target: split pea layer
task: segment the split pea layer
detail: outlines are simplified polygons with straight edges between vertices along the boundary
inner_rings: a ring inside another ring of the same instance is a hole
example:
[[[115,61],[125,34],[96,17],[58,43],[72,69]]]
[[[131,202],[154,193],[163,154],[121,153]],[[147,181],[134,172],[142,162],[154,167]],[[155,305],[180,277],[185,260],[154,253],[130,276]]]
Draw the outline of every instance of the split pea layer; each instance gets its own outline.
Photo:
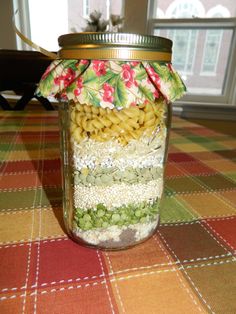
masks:
[[[138,183],[146,183],[152,180],[156,180],[162,176],[162,168],[160,167],[135,168],[129,167],[123,170],[120,170],[114,167],[104,168],[106,167],[97,167],[94,169],[84,168],[79,171],[74,171],[74,181],[76,185],[78,184],[84,186],[94,186],[92,185],[101,186],[108,186],[114,184],[118,184],[122,182],[130,184]]]
[[[93,208],[89,209],[85,211],[80,208],[76,208],[74,217],[75,221],[75,225],[80,227],[80,229],[85,230],[100,228],[106,228],[113,225],[122,226],[128,226],[131,224],[142,223],[146,223],[151,221],[155,219],[157,215],[159,210],[159,205],[157,201],[150,204],[146,202],[140,203],[136,205],[133,204],[125,205],[109,210],[102,204],[98,204],[95,209]]]

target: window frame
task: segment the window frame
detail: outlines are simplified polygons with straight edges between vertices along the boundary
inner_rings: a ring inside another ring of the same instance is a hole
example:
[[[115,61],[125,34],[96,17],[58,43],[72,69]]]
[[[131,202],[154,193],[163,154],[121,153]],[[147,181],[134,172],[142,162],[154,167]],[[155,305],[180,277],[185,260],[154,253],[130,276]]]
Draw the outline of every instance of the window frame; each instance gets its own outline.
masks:
[[[222,95],[206,95],[188,94],[183,97],[181,101],[177,102],[188,104],[188,103],[195,104],[220,105],[236,105],[236,89],[235,85],[236,79],[236,70],[235,72],[236,64],[236,18],[183,18],[179,19],[177,18],[171,19],[149,18],[147,25],[147,31],[149,34],[153,34],[155,28],[166,29],[197,29],[195,30],[204,29],[208,30],[211,29],[220,29],[224,30],[229,29],[233,29],[232,39],[231,43],[230,52],[227,63],[227,67],[224,81],[223,86],[223,91]],[[154,11],[154,7],[150,5],[149,9],[149,13]]]

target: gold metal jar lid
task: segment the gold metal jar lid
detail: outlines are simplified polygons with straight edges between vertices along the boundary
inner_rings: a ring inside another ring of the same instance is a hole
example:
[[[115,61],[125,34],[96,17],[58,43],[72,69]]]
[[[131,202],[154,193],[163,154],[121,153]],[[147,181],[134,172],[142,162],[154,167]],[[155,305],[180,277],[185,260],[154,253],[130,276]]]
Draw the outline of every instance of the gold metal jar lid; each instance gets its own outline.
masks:
[[[127,60],[125,61],[134,60],[140,60],[164,62],[171,62],[172,41],[166,38],[156,36],[124,33],[91,33],[76,33],[63,35],[58,38],[59,46],[63,48],[58,53],[58,57],[61,59],[100,59]]]

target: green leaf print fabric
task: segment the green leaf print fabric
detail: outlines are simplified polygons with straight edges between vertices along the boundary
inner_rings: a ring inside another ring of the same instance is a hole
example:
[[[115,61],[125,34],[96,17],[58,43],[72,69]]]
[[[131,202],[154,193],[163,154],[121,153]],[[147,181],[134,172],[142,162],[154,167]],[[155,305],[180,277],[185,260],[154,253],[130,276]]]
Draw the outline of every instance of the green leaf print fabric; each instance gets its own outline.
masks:
[[[72,100],[76,102],[84,103],[111,109],[115,108],[120,109],[149,102],[154,102],[162,95],[166,100],[171,102],[181,97],[186,90],[186,88],[180,77],[170,63],[166,64],[161,64],[157,62],[135,61],[93,60],[54,60],[43,75],[40,81],[36,93],[41,96],[48,97],[52,96],[62,100]]]

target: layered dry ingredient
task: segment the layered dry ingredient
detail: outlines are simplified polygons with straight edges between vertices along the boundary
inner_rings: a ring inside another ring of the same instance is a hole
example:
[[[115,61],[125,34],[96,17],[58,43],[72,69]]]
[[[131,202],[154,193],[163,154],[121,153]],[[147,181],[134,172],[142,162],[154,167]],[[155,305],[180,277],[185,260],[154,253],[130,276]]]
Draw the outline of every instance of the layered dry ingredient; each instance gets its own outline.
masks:
[[[157,61],[135,61],[92,59],[58,59],[53,61],[44,74],[37,89],[38,96],[59,98],[63,103],[60,117],[61,125],[61,143],[63,183],[64,190],[63,201],[64,219],[68,232],[76,241],[101,248],[116,249],[127,247],[142,241],[148,237],[155,231],[159,218],[159,205],[163,189],[163,171],[166,148],[166,140],[169,126],[165,122],[169,103],[179,98],[185,92],[185,87],[181,79],[170,63],[162,60],[163,52],[161,48],[161,59]],[[95,41],[103,40],[105,33],[94,37],[90,34],[80,34],[78,38],[84,38],[88,40],[92,36]],[[158,46],[163,39],[145,38],[142,41],[145,46],[150,40]],[[114,43],[114,36],[110,34],[107,38],[110,48]],[[90,45],[86,45],[85,49],[77,49],[80,53],[87,50]],[[123,35],[129,41],[130,34]],[[170,45],[166,49],[170,52]],[[87,42],[82,41],[82,46]]]
[[[74,208],[73,219],[73,236],[87,244],[94,245],[104,248],[120,248],[129,246],[139,242],[150,236],[155,231],[159,218],[159,203],[163,189],[163,167],[164,163],[167,129],[165,123],[165,117],[167,106],[165,99],[161,98],[155,103],[148,103],[118,110],[77,103],[70,103],[70,128],[71,156],[73,184],[73,204]]]

